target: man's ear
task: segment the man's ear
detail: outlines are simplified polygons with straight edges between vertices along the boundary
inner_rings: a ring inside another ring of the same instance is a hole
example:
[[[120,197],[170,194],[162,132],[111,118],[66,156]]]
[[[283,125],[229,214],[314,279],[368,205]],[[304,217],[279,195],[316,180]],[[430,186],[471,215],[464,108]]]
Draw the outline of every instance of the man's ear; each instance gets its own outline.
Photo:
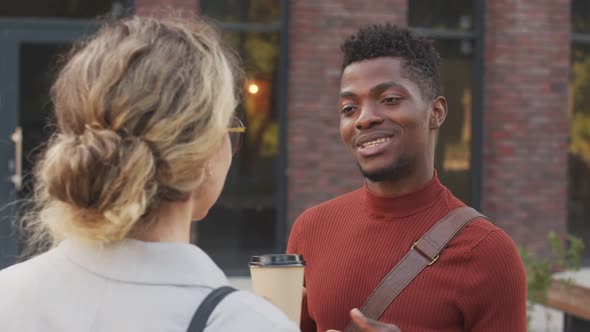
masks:
[[[447,114],[447,103],[445,97],[439,96],[434,99],[431,109],[430,129],[438,129],[443,123],[446,118]]]

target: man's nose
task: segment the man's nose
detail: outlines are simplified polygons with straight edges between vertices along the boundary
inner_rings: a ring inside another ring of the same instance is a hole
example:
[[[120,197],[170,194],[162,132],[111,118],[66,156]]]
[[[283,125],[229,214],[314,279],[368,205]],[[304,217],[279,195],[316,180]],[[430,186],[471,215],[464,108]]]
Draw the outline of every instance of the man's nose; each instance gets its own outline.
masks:
[[[362,107],[359,117],[356,119],[355,126],[358,130],[367,129],[379,124],[383,123],[384,119],[379,113],[375,106],[368,105]]]

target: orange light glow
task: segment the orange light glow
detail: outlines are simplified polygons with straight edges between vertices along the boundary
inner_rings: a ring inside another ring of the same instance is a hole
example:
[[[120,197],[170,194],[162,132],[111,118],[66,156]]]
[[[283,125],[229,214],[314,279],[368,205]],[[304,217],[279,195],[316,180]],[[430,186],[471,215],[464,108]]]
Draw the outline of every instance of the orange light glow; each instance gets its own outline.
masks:
[[[258,85],[256,84],[250,84],[248,87],[248,92],[252,94],[254,94],[258,93],[259,89]]]

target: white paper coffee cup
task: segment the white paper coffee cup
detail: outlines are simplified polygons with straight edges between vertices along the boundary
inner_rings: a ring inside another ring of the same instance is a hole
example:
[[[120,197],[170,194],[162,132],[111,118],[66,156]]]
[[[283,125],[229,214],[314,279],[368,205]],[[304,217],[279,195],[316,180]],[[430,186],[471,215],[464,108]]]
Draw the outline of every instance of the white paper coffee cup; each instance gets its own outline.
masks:
[[[250,270],[252,281],[253,291],[258,295],[264,297],[285,313],[287,317],[299,325],[300,320],[304,271],[305,264],[302,255],[278,254],[270,254],[272,255],[252,256],[250,263]]]

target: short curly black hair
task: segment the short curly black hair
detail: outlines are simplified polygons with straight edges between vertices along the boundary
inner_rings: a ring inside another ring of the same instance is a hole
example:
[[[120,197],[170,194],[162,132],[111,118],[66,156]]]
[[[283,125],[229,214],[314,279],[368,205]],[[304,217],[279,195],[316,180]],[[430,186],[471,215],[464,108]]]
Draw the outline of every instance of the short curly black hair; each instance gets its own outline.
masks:
[[[403,65],[409,78],[416,82],[422,91],[424,97],[434,98],[440,95],[440,75],[439,71],[440,57],[431,40],[420,34],[405,28],[390,24],[374,24],[361,27],[356,34],[350,36],[342,43],[341,48],[344,55],[343,59],[342,70],[352,63],[380,57],[392,57],[404,59]]]

